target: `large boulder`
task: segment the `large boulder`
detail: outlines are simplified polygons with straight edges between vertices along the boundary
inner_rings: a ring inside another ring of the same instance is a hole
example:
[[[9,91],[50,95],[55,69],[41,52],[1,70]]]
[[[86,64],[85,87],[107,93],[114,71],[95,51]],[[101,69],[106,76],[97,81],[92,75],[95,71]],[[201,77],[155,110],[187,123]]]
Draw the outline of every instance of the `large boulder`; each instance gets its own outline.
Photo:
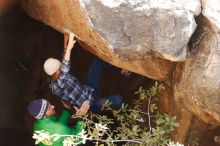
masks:
[[[211,23],[212,27],[213,30],[219,32],[220,30],[220,1],[218,0],[202,0],[202,2],[203,8],[202,13],[209,21]]]
[[[176,100],[185,105],[187,109],[194,113],[199,118],[208,123],[216,125],[220,125],[220,53],[219,55],[220,49],[220,34],[204,26],[200,31],[198,38],[194,42],[193,46],[193,50],[185,63],[181,65],[179,64],[176,70],[175,75],[174,82],[175,80],[174,87],[174,96]]]
[[[171,0],[173,1],[161,0],[156,1],[154,0],[117,0],[64,0],[66,1],[54,0],[47,1],[43,0],[23,0],[23,7],[29,15],[41,21],[62,32],[74,32],[87,49],[101,58],[116,66],[130,70],[156,80],[166,80],[172,68],[172,63],[169,61],[182,61],[186,59],[187,53],[187,44],[196,27],[194,16],[199,15],[201,5],[199,0]]]
[[[109,0],[111,1],[97,0],[83,0],[88,16],[95,30],[101,37],[105,39],[110,46],[108,47],[111,49],[123,58],[146,58],[153,54],[151,52],[155,53],[165,59],[173,61],[177,61],[184,60],[186,55],[186,45],[188,41],[196,26],[193,15],[198,13],[198,8],[200,8],[199,1],[192,1],[194,2],[199,2],[191,6],[192,12],[190,11],[191,9],[186,7],[190,1],[167,1],[161,0],[157,1],[153,0],[139,0],[135,1],[131,0],[127,1],[117,1]],[[185,2],[185,5],[182,3]]]

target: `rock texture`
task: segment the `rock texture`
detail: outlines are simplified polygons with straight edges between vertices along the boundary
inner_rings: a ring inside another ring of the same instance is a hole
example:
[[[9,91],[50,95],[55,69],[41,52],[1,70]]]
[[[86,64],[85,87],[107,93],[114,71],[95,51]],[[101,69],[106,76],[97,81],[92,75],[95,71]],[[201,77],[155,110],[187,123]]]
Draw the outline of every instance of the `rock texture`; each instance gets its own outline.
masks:
[[[187,60],[183,65],[179,65],[176,70],[175,87],[174,97],[180,102],[184,105],[199,118],[208,123],[216,125],[220,125],[220,79],[219,81],[220,74],[220,34],[212,31],[208,28],[204,27],[201,31],[200,35],[194,43],[193,51]]]
[[[220,30],[220,1],[218,0],[202,0],[202,2],[203,8],[202,13],[210,22],[212,26],[212,28],[213,30],[219,32]]]
[[[220,88],[220,79],[219,81],[220,73],[220,54],[219,56],[220,48],[220,33],[219,35],[220,27],[220,1],[216,0],[210,1],[206,0],[202,0],[202,6],[203,8],[202,12],[203,16],[197,20],[200,24],[199,29],[195,32],[194,39],[190,40],[192,44],[190,49],[193,50],[190,54],[186,62],[182,64],[178,64],[175,72],[174,85],[174,96],[177,101],[181,102],[193,113],[199,118],[208,123],[215,125],[220,125]]]
[[[56,0],[45,1],[41,0],[23,0],[23,7],[29,15],[49,25],[62,32],[74,32],[82,42],[84,44],[88,46],[90,52],[95,54],[114,65],[118,66],[157,80],[166,80],[172,68],[170,61],[182,61],[186,59],[187,51],[187,44],[196,27],[194,17],[200,13],[200,0],[177,0],[169,1],[161,0],[157,1],[153,0],[130,0],[126,1],[122,0],[114,1],[116,0],[66,0],[65,2]]]
[[[88,15],[93,27],[99,35],[101,35],[107,42],[110,46],[108,47],[125,59],[130,58],[146,58],[152,55],[151,52],[155,53],[165,59],[173,61],[177,61],[184,60],[186,56],[186,45],[191,35],[194,31],[196,25],[194,21],[193,15],[198,13],[199,3],[191,6],[187,9],[187,5],[183,5],[183,2],[188,4],[190,1],[167,1],[161,0],[157,1],[153,0],[142,0],[116,1],[112,0],[108,1],[100,0],[83,0]],[[192,7],[192,12],[188,11]]]

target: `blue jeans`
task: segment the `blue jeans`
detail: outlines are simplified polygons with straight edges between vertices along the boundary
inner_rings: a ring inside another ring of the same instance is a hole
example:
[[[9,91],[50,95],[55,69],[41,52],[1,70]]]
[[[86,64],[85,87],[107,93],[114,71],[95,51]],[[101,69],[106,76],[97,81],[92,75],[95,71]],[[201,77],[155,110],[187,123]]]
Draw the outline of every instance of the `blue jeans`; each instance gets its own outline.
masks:
[[[114,95],[103,97],[98,96],[100,83],[102,76],[102,74],[105,69],[110,69],[110,68],[115,71],[118,69],[96,57],[93,61],[90,67],[90,69],[87,76],[86,84],[91,87],[95,89],[96,93],[96,95],[94,101],[91,106],[90,109],[92,112],[97,113],[101,112],[101,109],[103,104],[103,100],[109,100],[110,103],[111,101],[111,107],[115,109],[116,109],[120,108],[123,102],[123,100],[121,96],[119,95]]]

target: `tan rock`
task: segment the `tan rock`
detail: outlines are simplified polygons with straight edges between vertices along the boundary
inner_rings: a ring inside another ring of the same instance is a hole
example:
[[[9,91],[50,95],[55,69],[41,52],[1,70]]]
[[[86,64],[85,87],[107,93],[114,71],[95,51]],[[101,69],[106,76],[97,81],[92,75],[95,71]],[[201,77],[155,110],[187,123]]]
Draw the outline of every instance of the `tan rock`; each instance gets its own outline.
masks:
[[[194,44],[193,51],[190,55],[186,62],[182,65],[178,65],[175,73],[176,75],[175,81],[174,96],[178,102],[180,102],[186,106],[188,110],[194,113],[199,118],[208,123],[216,125],[220,125],[220,78],[219,80],[220,74],[220,54],[219,56],[220,48],[220,34],[214,32],[209,29],[204,27],[200,36]]]
[[[182,103],[176,102],[174,99],[173,94],[173,90],[168,86],[164,85],[165,89],[166,90],[162,90],[158,95],[160,97],[159,102],[160,100],[159,105],[161,111],[169,114],[176,117],[176,121],[179,123],[179,127],[177,127],[175,131],[172,133],[172,137],[174,141],[178,141],[180,143],[184,144],[189,129],[191,125],[191,121],[193,117],[193,114],[186,109]]]
[[[114,65],[140,74],[156,80],[166,80],[172,68],[172,63],[169,61],[180,61],[185,60],[187,53],[187,44],[196,27],[194,16],[200,14],[200,0],[186,0],[182,1],[176,0],[168,2],[164,0],[155,1],[153,0],[135,1],[131,0],[127,1],[115,1],[111,0],[107,1],[101,0],[67,0],[63,1],[57,0],[52,0],[48,1],[42,0],[23,0],[23,7],[29,15],[41,21],[62,32],[74,32],[87,49],[94,54]]]

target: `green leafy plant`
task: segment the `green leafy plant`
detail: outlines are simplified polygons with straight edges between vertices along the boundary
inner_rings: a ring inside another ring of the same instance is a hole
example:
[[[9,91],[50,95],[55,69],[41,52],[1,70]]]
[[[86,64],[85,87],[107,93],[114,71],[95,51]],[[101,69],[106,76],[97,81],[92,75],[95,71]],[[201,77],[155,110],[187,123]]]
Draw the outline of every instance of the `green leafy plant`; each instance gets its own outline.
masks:
[[[111,113],[113,117],[111,118],[105,115],[93,114],[91,113],[84,117],[77,114],[72,116],[75,118],[80,118],[84,121],[86,128],[80,134],[75,136],[71,135],[59,135],[58,138],[63,136],[67,137],[64,142],[63,142],[65,146],[74,146],[79,144],[79,137],[84,144],[87,141],[93,141],[96,146],[98,146],[106,144],[110,146],[117,145],[117,143],[128,146],[163,146],[182,146],[181,144],[172,142],[170,135],[170,132],[174,131],[179,125],[176,121],[176,117],[172,117],[168,114],[159,112],[157,104],[158,100],[157,93],[161,91],[164,87],[156,82],[152,87],[146,90],[141,87],[139,89],[135,94],[137,94],[139,98],[134,101],[134,105],[131,107],[124,103],[119,110],[115,110],[110,107],[110,103],[106,102],[103,107],[103,111],[106,111]],[[54,140],[54,134],[49,139],[47,134],[46,141],[48,144],[48,141],[52,143],[50,139]],[[142,109],[145,102],[146,102],[147,109],[145,113]],[[43,140],[41,137],[41,143]],[[36,134],[35,132],[35,137],[37,137]]]

